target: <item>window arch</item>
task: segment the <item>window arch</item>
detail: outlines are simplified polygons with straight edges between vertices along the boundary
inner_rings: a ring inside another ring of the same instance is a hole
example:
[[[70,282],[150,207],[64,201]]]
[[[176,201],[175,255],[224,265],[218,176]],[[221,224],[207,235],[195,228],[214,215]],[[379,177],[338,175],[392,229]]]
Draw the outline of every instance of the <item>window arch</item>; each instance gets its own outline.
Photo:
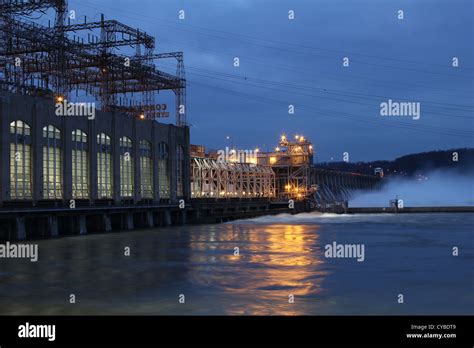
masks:
[[[153,198],[153,170],[152,149],[151,142],[145,140],[141,140],[140,143],[140,194],[142,198]]]
[[[62,184],[63,180],[62,167],[61,134],[60,130],[52,125],[43,127],[43,198],[48,199],[61,199],[63,195]]]
[[[164,142],[160,142],[158,146],[158,176],[159,194],[160,198],[170,198],[170,191],[169,168],[169,149],[168,145]]]
[[[97,135],[98,152],[97,150],[97,192],[98,198],[113,198],[113,186],[112,163],[112,154],[111,139],[106,133],[101,133]]]
[[[134,171],[132,151],[133,151],[132,144],[132,140],[125,136],[120,138],[120,197],[132,197],[134,193]]]
[[[89,167],[88,144],[88,137],[86,133],[79,129],[77,129],[72,131],[72,195],[74,199],[84,199],[89,197],[90,192],[89,187]]]
[[[21,135],[30,136],[31,134],[31,127],[25,122],[21,120],[17,120],[10,123],[10,133],[16,135]]]
[[[10,123],[10,133],[11,137],[10,142],[10,199],[32,199],[32,157],[31,152],[32,148],[31,143],[31,128],[25,121],[17,120]]]
[[[177,189],[177,197],[182,197],[184,193],[183,191],[183,187],[184,179],[183,181],[184,171],[184,150],[182,146],[178,144],[176,151],[177,164],[176,167]]]

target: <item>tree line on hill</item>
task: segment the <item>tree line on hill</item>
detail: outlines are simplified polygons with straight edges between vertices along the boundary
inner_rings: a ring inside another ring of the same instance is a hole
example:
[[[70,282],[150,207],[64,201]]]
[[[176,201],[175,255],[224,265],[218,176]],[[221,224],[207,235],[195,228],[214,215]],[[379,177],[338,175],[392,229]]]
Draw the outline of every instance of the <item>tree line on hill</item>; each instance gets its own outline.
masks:
[[[321,168],[352,172],[362,174],[375,175],[375,168],[382,168],[385,176],[415,176],[435,170],[447,170],[454,171],[460,174],[474,173],[474,148],[457,148],[459,149],[441,150],[412,154],[399,157],[392,161],[384,160],[379,160],[368,162],[324,162],[315,164],[316,167]]]

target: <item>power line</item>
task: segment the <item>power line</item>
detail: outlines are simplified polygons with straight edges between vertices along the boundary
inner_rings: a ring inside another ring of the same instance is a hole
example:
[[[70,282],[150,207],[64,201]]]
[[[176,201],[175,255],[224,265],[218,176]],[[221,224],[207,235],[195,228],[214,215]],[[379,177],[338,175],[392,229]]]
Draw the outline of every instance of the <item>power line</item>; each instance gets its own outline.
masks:
[[[364,64],[368,64],[372,65],[386,68],[391,69],[403,69],[407,70],[420,72],[425,73],[429,73],[454,77],[471,78],[471,77],[456,75],[446,74],[437,72],[427,71],[417,69],[413,69],[405,67],[399,67],[389,66],[382,64],[378,64],[363,62],[355,61]],[[454,129],[440,128],[428,126],[424,126],[424,130],[443,134],[465,136],[470,136],[472,135],[467,135],[466,131],[463,131]],[[409,129],[416,130],[420,130],[419,127],[414,127],[410,125],[398,124],[399,127]],[[360,95],[355,94],[351,95],[346,93],[346,97],[354,98],[355,97],[361,97],[366,98],[366,96],[358,94]],[[273,49],[277,49],[281,51],[281,48],[277,48],[272,46],[258,44],[260,46]],[[355,101],[342,100],[335,98],[327,98],[325,99],[330,99],[338,101],[349,102],[353,102]],[[353,114],[343,113],[338,112],[340,111],[328,110],[323,111],[336,112],[342,114],[350,115],[354,116]],[[288,50],[291,53],[308,54],[306,53]],[[239,93],[235,91],[231,91],[233,95],[238,95]],[[469,106],[464,105],[460,107],[465,107],[469,108]],[[229,39],[227,38],[218,37],[221,39]],[[324,98],[325,97],[317,96],[316,97]],[[141,17],[140,21],[144,22]],[[263,87],[252,85],[255,87]],[[314,95],[306,95],[310,96],[314,97]],[[437,104],[443,105],[447,105],[439,103]],[[454,106],[459,107],[459,104]],[[360,115],[355,115],[360,118]],[[466,111],[465,109],[460,111]],[[369,123],[373,123],[371,120]],[[274,89],[280,91],[282,90]],[[367,104],[361,103],[363,105]],[[143,17],[143,15],[139,16]],[[366,120],[363,121],[366,122]],[[441,132],[444,131],[444,133]]]
[[[469,95],[472,95],[472,92],[466,92],[457,90],[437,88],[435,87],[423,85],[412,84],[410,85],[426,88],[433,88],[443,90],[449,90],[458,93],[469,93]],[[215,51],[205,50],[201,48],[199,49],[202,51],[212,52],[214,54],[218,54],[222,55],[222,52],[216,53]],[[394,67],[377,64],[377,66],[388,68],[394,68]],[[80,3],[87,7],[93,8],[99,10],[97,7],[88,5]],[[163,41],[168,41],[174,43],[179,43],[175,40],[168,40],[164,39]],[[156,19],[156,18],[144,15],[136,14],[142,17],[146,17]],[[450,76],[461,77],[465,78],[467,76],[462,76],[446,74]],[[389,83],[393,84],[393,81],[388,81],[378,80],[380,81]],[[268,67],[270,65],[266,62],[261,64]],[[157,24],[161,25],[161,23],[152,22],[153,24]],[[293,45],[292,43],[282,43],[284,44]],[[144,21],[141,17],[139,20],[142,22]],[[280,50],[282,49],[280,48],[271,47]],[[185,25],[191,26],[192,25],[182,23]],[[362,76],[357,76],[358,80]],[[414,69],[406,68],[413,71]],[[234,34],[237,35],[241,35],[246,36],[241,34]],[[362,62],[360,63],[366,64],[366,62]],[[127,16],[121,14],[122,16],[127,17]],[[187,42],[183,44],[188,45]],[[169,19],[164,21],[170,21]],[[457,97],[459,95],[453,95]],[[268,41],[273,41],[271,40],[265,40]],[[420,64],[425,64],[423,63],[420,62]],[[133,18],[128,16],[128,18]],[[401,67],[404,69],[406,67]],[[365,78],[367,80],[371,80],[366,78]],[[251,60],[248,57],[247,59]],[[224,38],[227,39],[229,38]],[[370,55],[365,55],[368,56]],[[359,62],[361,61],[356,61]],[[428,72],[431,73],[433,72]],[[374,80],[376,79],[371,79]]]
[[[194,25],[180,21],[178,22],[165,18],[145,15],[130,11],[126,12],[140,17],[141,21],[143,17],[148,18],[159,21],[153,24],[166,25],[161,23],[164,22],[172,23],[165,26],[173,27],[178,30],[182,30],[194,33],[216,37],[217,36],[206,33],[187,30],[179,26],[184,26],[205,31],[210,31],[222,34],[239,37],[266,42],[271,42],[279,45],[285,47],[291,46],[313,50],[319,50],[341,54],[350,55],[357,55],[363,57],[407,63],[413,64],[417,64],[425,66],[432,66],[451,69],[450,65],[443,65],[417,61],[413,60],[379,56],[362,53],[330,49],[319,47],[305,45],[289,42],[280,41],[268,38],[263,38],[249,35],[210,28]],[[474,68],[468,67],[458,67],[459,70],[474,70]],[[87,1],[82,0],[80,4],[89,3],[89,6],[97,9],[99,8],[93,6]],[[111,7],[103,6],[116,12],[118,11]],[[227,37],[217,37],[226,40],[230,39]],[[370,63],[361,62],[365,65]],[[281,47],[278,48],[280,51]]]
[[[341,118],[356,121],[360,124],[372,124],[378,126],[386,126],[386,124],[382,124],[379,122],[373,120],[369,120],[362,115],[355,114],[333,110],[329,110],[319,109],[311,105],[299,103],[296,106],[300,109],[323,116],[334,118]],[[430,126],[420,126],[391,122],[389,127],[401,128],[420,132],[427,132],[437,134],[441,134],[459,137],[467,137],[472,139],[474,135],[472,132],[457,129],[453,129]],[[291,102],[283,102],[280,100],[272,98],[248,94],[229,89],[221,86],[210,85],[200,82],[193,82],[189,85],[199,85],[229,94],[233,96],[239,96],[259,102],[273,105],[278,104],[287,108]]]
[[[307,75],[310,73],[314,73],[320,76],[329,76],[331,80],[339,80],[347,83],[346,79],[356,79],[355,83],[360,83],[360,81],[375,81],[390,84],[388,85],[373,83],[373,85],[377,86],[393,88],[393,84],[398,84],[408,88],[405,86],[410,86],[412,88],[417,87],[427,89],[435,89],[445,91],[451,91],[457,94],[436,93],[438,94],[457,97],[463,97],[458,94],[465,94],[472,98],[474,90],[469,92],[455,89],[450,89],[405,82],[383,80],[370,78],[360,75],[355,75],[351,72],[355,76],[344,75],[344,78],[339,77],[335,74],[331,74],[319,72],[315,72],[308,69],[300,69],[291,66],[280,64],[271,64],[266,61],[264,62],[252,57],[240,57],[244,60],[253,62],[265,68],[271,68],[277,70],[283,70],[291,72],[295,72]],[[221,52],[199,48],[199,51],[204,52],[211,53],[218,56],[224,56]],[[180,43],[174,40],[166,40],[164,41],[168,41],[174,44]]]
[[[295,91],[295,89],[311,90],[315,90],[319,92],[368,100],[375,100],[380,101],[381,98],[390,99],[397,97],[380,96],[367,94],[360,94],[349,92],[341,92],[336,90],[316,88],[309,86],[304,86],[261,79],[251,78],[214,71],[198,68],[188,66],[188,72],[200,76],[208,78],[217,79],[231,83],[236,83],[248,86],[295,94],[302,96],[307,96],[336,101],[340,101],[344,102],[370,106],[376,106],[376,104],[359,102],[348,100],[328,97],[312,94],[308,94]],[[455,108],[461,107],[472,108],[474,106],[460,105],[456,105],[449,107],[424,105],[431,108],[442,108],[453,109],[459,111],[472,112],[472,110],[460,110]],[[432,111],[431,113],[443,116],[463,118],[472,119],[472,117],[459,115],[448,115],[439,113]],[[284,90],[269,87],[266,85],[275,85],[287,88]],[[424,103],[443,104],[435,102],[423,100],[417,100],[420,102]],[[259,85],[251,84],[248,82],[254,80],[265,85]],[[222,76],[233,80],[230,80],[217,77]],[[449,106],[453,104],[445,104]],[[199,71],[204,72],[200,74]],[[199,72],[193,72],[195,70]]]

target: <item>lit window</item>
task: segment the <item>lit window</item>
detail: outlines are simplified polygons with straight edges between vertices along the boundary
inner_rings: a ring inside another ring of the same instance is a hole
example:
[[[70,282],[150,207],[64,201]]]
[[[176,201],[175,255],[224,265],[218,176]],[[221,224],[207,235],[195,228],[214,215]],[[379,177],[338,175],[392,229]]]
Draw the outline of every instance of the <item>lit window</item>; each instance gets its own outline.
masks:
[[[120,140],[120,197],[132,197],[134,193],[133,181],[134,181],[133,159],[132,154],[132,142],[130,138],[126,137],[122,137]]]
[[[44,142],[43,149],[43,199],[62,199],[62,162],[61,139],[61,131],[52,125],[48,125],[43,128],[43,138]]]
[[[32,199],[32,168],[31,145],[31,131],[30,126],[21,120],[18,120],[10,123],[10,132],[11,136],[10,147],[10,199]]]
[[[159,194],[160,198],[164,198],[165,199],[170,198],[170,192],[169,169],[169,164],[168,145],[163,142],[159,143],[158,164],[158,174],[159,190]]]
[[[183,185],[184,179],[183,181],[184,169],[184,151],[182,146],[178,144],[177,149],[177,164],[176,168],[177,188],[177,197],[182,197],[183,195]]]
[[[111,140],[109,136],[103,133],[97,135],[97,143],[99,146],[97,154],[97,190],[98,198],[112,198],[113,196],[112,155]]]
[[[152,157],[151,144],[149,141],[143,140],[140,143],[140,194],[142,198],[153,198],[153,166]]]
[[[74,199],[84,199],[89,198],[89,160],[88,153],[87,134],[80,130],[77,129],[72,132],[72,195]]]

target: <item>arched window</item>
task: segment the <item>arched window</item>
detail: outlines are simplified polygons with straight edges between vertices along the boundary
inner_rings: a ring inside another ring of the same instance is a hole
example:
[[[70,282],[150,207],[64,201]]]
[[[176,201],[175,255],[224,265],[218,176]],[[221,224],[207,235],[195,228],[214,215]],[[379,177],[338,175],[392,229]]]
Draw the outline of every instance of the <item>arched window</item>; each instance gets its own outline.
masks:
[[[183,185],[184,179],[183,181],[184,169],[184,151],[182,146],[178,144],[177,149],[176,155],[177,161],[176,169],[177,187],[177,197],[182,197],[183,195]]]
[[[98,152],[97,150],[97,190],[98,198],[113,198],[113,187],[112,164],[112,155],[111,138],[103,132],[97,135]]]
[[[31,140],[31,129],[29,125],[23,121],[19,120],[10,123],[10,132],[11,136],[10,145],[10,199],[32,199],[32,171]]]
[[[48,199],[62,199],[62,162],[61,139],[61,131],[52,125],[44,126],[43,128],[43,198]]]
[[[168,146],[165,142],[160,142],[158,150],[159,151],[158,156],[158,172],[159,192],[160,198],[170,198],[170,192],[169,169],[169,161]]]
[[[134,176],[132,150],[132,142],[130,138],[124,136],[120,138],[120,197],[132,197],[134,193],[134,186],[133,188]]]
[[[79,129],[72,131],[72,195],[74,199],[84,199],[89,197],[89,162],[88,151],[87,134]]]
[[[146,140],[141,140],[140,143],[140,194],[142,198],[153,198],[153,165],[152,158],[151,143]]]

